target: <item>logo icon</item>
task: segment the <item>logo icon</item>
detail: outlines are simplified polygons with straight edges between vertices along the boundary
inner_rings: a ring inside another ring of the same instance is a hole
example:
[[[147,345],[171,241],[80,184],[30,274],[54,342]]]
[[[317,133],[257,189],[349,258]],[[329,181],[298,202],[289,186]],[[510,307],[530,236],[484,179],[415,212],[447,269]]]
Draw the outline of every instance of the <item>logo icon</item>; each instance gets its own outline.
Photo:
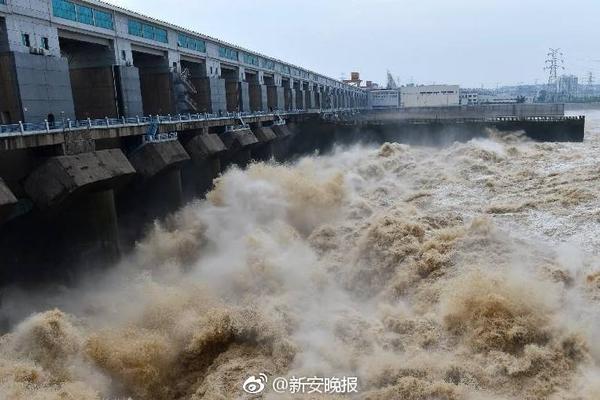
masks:
[[[250,376],[243,384],[243,389],[246,393],[253,394],[258,394],[263,392],[265,388],[265,384],[267,383],[268,379],[266,374],[261,373],[258,378],[255,376]]]

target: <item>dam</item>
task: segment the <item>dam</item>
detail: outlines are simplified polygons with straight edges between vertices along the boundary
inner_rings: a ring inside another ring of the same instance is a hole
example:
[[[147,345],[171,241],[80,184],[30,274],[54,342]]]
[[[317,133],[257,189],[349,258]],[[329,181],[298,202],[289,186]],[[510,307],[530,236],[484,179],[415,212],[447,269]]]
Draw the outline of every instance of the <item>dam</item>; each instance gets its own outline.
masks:
[[[398,141],[403,137],[413,142],[465,140],[486,134],[488,129],[507,131],[521,130],[536,140],[583,141],[584,118],[564,117],[564,105],[523,105],[471,108],[404,109],[389,113],[369,109],[366,90],[280,60],[114,6],[95,1],[50,0],[34,2],[14,0],[0,4],[1,91],[0,106],[0,249],[6,254],[0,275],[7,281],[16,276],[38,279],[45,275],[70,275],[69,265],[111,264],[138,239],[147,225],[211,190],[213,180],[233,164],[243,167],[256,160],[285,160],[298,154],[332,147],[334,143]]]

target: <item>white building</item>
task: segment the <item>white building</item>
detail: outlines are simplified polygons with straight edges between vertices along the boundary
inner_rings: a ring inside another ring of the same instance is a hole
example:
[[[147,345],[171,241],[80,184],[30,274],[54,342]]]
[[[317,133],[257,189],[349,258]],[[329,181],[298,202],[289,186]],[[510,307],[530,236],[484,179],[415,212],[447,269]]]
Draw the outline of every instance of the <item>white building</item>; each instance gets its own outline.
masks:
[[[477,92],[472,92],[460,91],[460,105],[474,105],[478,104],[478,96],[479,96]]]
[[[370,108],[375,109],[387,109],[398,108],[400,104],[399,100],[400,98],[400,94],[398,90],[392,89],[379,89],[375,90],[368,91],[368,99]]]
[[[513,104],[518,103],[518,99],[515,97],[504,96],[500,95],[494,95],[496,94],[492,95],[480,95],[478,100],[479,104]]]
[[[424,85],[422,86],[410,86],[401,88],[401,107],[431,107],[452,106],[456,106],[460,104],[459,93],[459,85]]]

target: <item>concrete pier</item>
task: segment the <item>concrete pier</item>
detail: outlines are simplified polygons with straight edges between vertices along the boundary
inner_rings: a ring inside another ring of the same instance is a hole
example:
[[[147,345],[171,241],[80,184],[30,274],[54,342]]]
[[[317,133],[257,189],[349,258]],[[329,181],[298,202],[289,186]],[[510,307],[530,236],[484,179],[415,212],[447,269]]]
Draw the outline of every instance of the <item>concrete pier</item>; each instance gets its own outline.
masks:
[[[14,195],[6,185],[0,177],[0,223],[2,223],[10,214],[17,203],[17,199]]]
[[[146,208],[145,212],[155,218],[176,210],[183,205],[183,194],[181,180],[181,168],[186,162],[190,161],[190,157],[178,140],[171,140],[162,142],[148,143],[144,144],[129,155],[129,160],[142,179],[138,184],[133,196],[147,199],[142,203],[138,202],[137,209]]]
[[[273,142],[277,140],[277,136],[270,127],[266,126],[263,126],[251,129],[259,141],[259,144],[253,149],[251,154],[253,159],[259,161],[266,161],[270,160],[273,156]]]
[[[182,170],[184,192],[187,198],[191,198],[204,195],[207,191],[211,189],[213,181],[221,172],[221,158],[227,150],[226,146],[218,135],[209,133],[205,130],[199,134],[195,134],[187,140],[184,140],[184,146],[191,157],[193,162]]]
[[[146,179],[150,179],[166,169],[177,169],[184,163],[190,160],[190,157],[180,143],[176,140],[169,141],[146,143],[135,150],[129,155],[129,159],[136,171]]]
[[[75,195],[84,192],[90,192],[98,190],[106,190],[124,183],[134,175],[135,171],[121,150],[111,149],[69,156],[62,156],[52,157],[31,173],[25,182],[24,187],[26,192],[40,209],[48,209],[60,206]]]

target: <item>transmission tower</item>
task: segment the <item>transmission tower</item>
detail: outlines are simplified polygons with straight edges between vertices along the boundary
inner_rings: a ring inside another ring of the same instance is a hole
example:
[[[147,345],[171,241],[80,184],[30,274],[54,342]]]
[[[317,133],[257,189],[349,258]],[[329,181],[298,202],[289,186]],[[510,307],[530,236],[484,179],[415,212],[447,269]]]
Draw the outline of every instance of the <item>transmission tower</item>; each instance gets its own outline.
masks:
[[[593,94],[593,90],[594,80],[595,79],[594,75],[595,74],[591,71],[590,70],[586,76],[587,91],[587,95],[590,96]]]
[[[548,85],[551,89],[553,85],[556,91],[558,91],[558,70],[560,69],[564,70],[564,61],[563,54],[559,48],[550,48],[547,54],[547,58],[545,62],[546,65],[544,69],[549,71]]]
[[[392,75],[390,71],[388,69],[387,74],[387,89],[396,89],[398,88],[397,84]]]

